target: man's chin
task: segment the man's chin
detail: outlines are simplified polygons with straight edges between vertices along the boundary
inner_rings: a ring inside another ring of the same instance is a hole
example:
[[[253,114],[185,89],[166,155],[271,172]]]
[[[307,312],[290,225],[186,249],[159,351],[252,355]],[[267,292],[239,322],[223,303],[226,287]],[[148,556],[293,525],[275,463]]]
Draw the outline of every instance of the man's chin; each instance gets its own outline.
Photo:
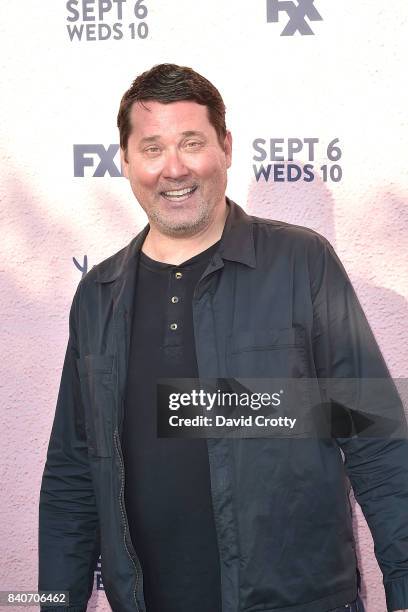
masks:
[[[188,236],[192,236],[207,227],[210,221],[207,215],[201,216],[198,218],[182,218],[176,219],[177,215],[173,215],[172,218],[157,217],[152,219],[151,220],[159,231],[163,234],[174,237]]]
[[[186,237],[195,235],[206,226],[203,224],[197,224],[185,223],[183,224],[174,224],[170,225],[164,224],[157,226],[157,229],[163,234],[174,237]]]

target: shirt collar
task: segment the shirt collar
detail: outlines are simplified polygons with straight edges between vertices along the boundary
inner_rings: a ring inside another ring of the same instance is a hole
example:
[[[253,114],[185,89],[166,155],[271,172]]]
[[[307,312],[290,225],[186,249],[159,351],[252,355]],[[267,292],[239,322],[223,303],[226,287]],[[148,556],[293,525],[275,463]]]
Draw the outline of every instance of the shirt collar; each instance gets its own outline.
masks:
[[[218,252],[222,259],[239,262],[253,268],[257,267],[256,262],[252,218],[238,205],[226,196],[226,202],[229,209],[221,238]],[[139,234],[124,248],[120,251],[96,266],[96,277],[95,282],[104,283],[111,282],[126,272],[130,266],[134,268],[137,263],[142,246],[150,228],[148,223]]]

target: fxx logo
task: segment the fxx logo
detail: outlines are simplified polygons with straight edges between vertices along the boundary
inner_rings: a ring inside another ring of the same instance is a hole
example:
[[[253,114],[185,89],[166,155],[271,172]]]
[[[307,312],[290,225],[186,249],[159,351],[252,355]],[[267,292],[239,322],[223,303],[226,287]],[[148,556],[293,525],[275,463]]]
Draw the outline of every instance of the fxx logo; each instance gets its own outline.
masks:
[[[302,35],[313,35],[314,33],[306,19],[310,21],[323,21],[322,17],[314,5],[314,0],[267,0],[267,23],[275,23],[279,22],[279,14],[283,12],[287,13],[289,20],[280,36],[293,36],[297,31]]]
[[[103,177],[107,175],[111,177],[118,177],[122,176],[120,168],[119,153],[119,144],[110,144],[107,148],[102,144],[73,144],[74,171],[74,177],[85,177],[85,168],[90,168],[89,174],[94,177]]]

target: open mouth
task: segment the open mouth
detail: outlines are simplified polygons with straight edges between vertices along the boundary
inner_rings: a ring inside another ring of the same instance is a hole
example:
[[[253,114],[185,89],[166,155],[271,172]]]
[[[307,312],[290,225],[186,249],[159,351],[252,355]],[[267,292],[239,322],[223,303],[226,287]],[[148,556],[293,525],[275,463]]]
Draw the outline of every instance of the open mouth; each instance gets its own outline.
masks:
[[[170,190],[161,192],[161,195],[165,198],[170,201],[179,201],[184,200],[190,197],[196,190],[197,186],[176,190]]]

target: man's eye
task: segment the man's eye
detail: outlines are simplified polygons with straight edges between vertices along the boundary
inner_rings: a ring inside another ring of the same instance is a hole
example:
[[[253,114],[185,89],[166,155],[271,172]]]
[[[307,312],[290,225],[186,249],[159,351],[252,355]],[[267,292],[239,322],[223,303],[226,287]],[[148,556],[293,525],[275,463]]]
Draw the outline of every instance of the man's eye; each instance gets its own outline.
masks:
[[[198,141],[188,141],[185,146],[188,148],[195,148],[199,147],[202,143]]]
[[[153,146],[155,147],[151,146],[153,147],[147,147],[149,148],[145,149],[145,152],[151,154],[155,154],[159,152],[160,151],[159,147]]]

